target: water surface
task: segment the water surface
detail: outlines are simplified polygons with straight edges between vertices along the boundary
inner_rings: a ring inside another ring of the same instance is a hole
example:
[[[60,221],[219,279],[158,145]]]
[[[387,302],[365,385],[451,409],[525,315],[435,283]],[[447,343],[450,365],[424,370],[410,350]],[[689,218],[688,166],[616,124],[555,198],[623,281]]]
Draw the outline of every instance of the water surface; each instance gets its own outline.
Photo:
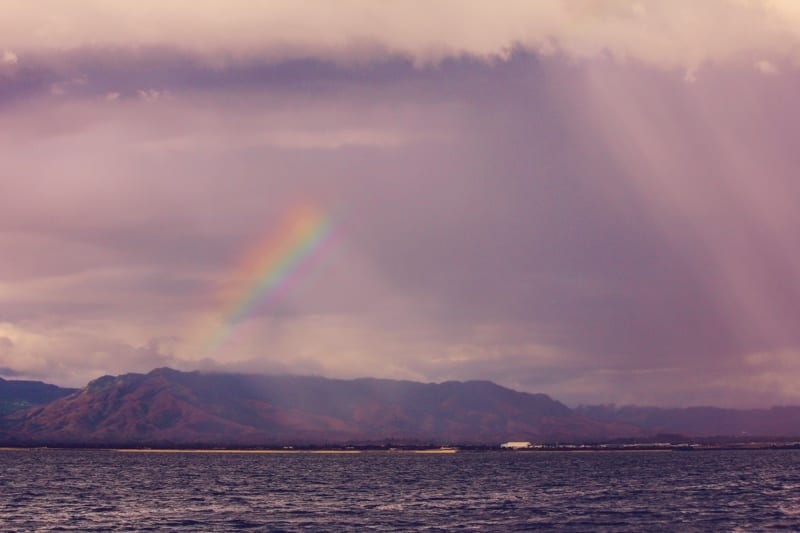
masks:
[[[341,454],[128,453],[87,450],[0,450],[0,522],[3,530],[36,531],[164,530],[217,531],[248,529],[263,531],[330,530],[359,531],[369,530],[426,531],[455,530],[507,531],[536,529],[574,531],[639,531],[668,530],[695,531],[800,529],[800,451],[719,451],[659,453],[491,452],[438,455],[377,453]]]

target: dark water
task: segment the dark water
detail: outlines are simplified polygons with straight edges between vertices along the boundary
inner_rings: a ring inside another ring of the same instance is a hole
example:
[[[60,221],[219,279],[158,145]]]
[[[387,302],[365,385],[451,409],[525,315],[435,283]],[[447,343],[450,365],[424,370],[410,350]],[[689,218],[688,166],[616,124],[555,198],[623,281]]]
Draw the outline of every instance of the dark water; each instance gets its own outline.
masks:
[[[123,453],[111,451],[29,450],[0,452],[0,531],[69,530],[146,530],[227,531],[239,529],[268,530],[378,530],[421,531],[456,530],[507,531],[537,529],[575,531],[758,531],[779,529],[800,530],[800,451],[749,451],[662,453],[462,453],[451,455],[421,455],[378,453],[351,455],[295,455],[184,453]]]

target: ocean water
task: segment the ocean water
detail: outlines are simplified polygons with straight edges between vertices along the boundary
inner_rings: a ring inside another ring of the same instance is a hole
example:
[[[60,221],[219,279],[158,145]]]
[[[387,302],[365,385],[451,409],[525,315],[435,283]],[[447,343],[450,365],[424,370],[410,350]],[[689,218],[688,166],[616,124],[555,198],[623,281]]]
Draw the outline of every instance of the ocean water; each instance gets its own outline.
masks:
[[[800,530],[800,451],[617,452],[491,452],[423,455],[400,453],[312,454],[137,453],[81,450],[0,450],[0,531],[162,531],[225,531],[248,529],[255,531],[489,531],[549,530],[566,531],[733,531]]]

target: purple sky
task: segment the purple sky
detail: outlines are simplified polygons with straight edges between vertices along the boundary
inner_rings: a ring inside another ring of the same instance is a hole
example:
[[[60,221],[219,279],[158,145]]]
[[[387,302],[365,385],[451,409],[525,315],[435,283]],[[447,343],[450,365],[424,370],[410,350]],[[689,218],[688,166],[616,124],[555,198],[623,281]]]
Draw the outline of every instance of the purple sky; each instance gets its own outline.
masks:
[[[313,2],[300,11],[294,2],[134,2],[8,1],[0,30],[0,374],[78,386],[97,376],[169,366],[184,369],[309,373],[335,377],[375,376],[429,381],[487,379],[521,390],[544,392],[571,404],[608,402],[672,405],[754,406],[800,402],[800,149],[800,106],[800,8],[795,1],[599,1],[481,2]],[[202,341],[221,319],[237,285],[237,264],[300,203],[337,215],[337,236],[329,257],[279,300],[255,305],[218,350],[205,350]]]

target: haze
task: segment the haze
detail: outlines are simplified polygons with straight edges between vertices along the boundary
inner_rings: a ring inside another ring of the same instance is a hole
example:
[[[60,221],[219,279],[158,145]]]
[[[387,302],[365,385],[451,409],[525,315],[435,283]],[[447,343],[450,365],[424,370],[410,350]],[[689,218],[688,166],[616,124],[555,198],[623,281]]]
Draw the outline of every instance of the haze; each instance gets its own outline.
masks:
[[[797,140],[800,136],[800,8],[793,0],[455,2],[303,2],[191,2],[5,1],[0,33],[0,375],[79,386],[100,375],[147,371],[155,367],[310,374],[338,377],[372,376],[418,380],[487,379],[520,390],[546,393],[568,403],[752,406],[800,403],[800,226]],[[298,209],[332,226],[323,246],[291,258],[271,245]],[[286,271],[259,289],[257,281],[283,264]]]

